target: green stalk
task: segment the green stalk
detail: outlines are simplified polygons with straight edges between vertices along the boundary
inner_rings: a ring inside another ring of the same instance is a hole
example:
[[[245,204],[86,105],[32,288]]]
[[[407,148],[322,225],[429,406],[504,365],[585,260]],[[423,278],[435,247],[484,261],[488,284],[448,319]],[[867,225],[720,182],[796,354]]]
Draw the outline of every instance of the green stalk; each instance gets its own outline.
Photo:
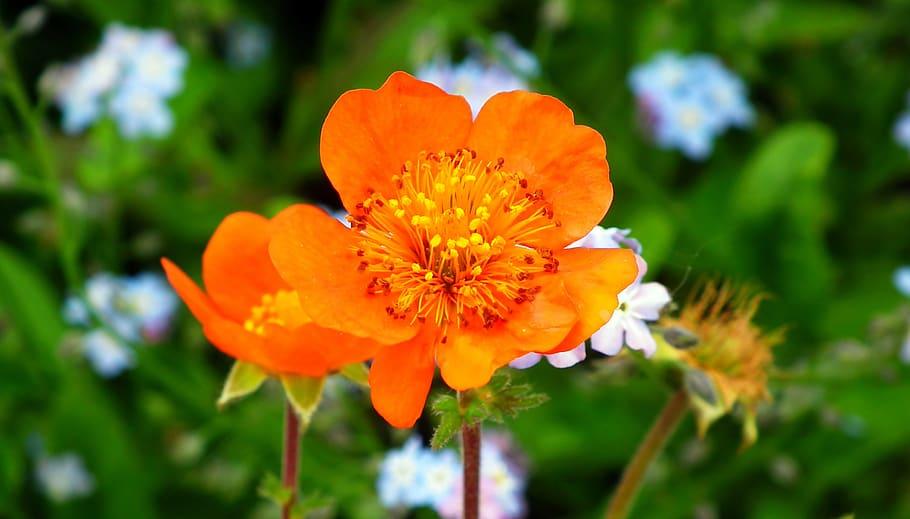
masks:
[[[688,409],[687,395],[684,390],[679,390],[667,402],[630,461],[626,467],[621,480],[606,512],[605,519],[625,519],[628,515],[641,488],[646,472],[656,457],[662,450],[666,442],[675,430]]]

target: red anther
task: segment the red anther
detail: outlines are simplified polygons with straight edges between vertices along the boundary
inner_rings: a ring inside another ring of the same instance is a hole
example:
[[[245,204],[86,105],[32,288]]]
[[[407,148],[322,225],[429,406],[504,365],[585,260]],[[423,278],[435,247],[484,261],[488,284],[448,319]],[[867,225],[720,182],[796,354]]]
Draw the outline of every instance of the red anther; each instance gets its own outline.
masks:
[[[358,268],[359,271],[363,271],[366,270],[369,265],[366,261],[363,261],[359,263]]]
[[[362,257],[365,256],[366,252],[362,249],[357,249],[356,254],[358,257]]]
[[[527,189],[528,185],[528,181],[525,179],[523,178],[519,180],[519,184],[521,188],[526,189]]]
[[[529,265],[534,264],[535,261],[533,256],[529,255],[525,255],[523,258],[524,262]]]
[[[385,205],[383,201],[380,199],[376,199],[374,203],[379,207],[383,207]]]
[[[445,335],[444,334],[440,341],[442,345],[447,343],[447,336]]]

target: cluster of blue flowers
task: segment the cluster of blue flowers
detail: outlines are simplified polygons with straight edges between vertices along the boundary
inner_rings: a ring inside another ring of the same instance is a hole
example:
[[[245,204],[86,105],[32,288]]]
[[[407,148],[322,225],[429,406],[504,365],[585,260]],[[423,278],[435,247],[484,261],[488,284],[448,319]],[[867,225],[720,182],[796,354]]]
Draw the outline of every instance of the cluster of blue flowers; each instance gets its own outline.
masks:
[[[657,55],[650,61],[634,68],[629,77],[629,83],[638,101],[648,129],[657,143],[663,148],[678,149],[692,159],[703,159],[711,153],[714,139],[731,127],[748,127],[754,122],[754,111],[748,100],[745,86],[741,79],[724,67],[715,56],[703,54],[685,56],[672,52],[664,52]]]
[[[186,52],[176,44],[168,32],[161,30],[143,30],[112,24],[106,30],[100,47],[93,53],[54,72],[50,87],[63,116],[62,127],[68,133],[77,133],[87,128],[99,118],[108,113],[115,120],[122,136],[133,139],[145,136],[160,137],[167,135],[173,127],[173,117],[166,102],[183,88],[183,76],[188,60]]]
[[[450,449],[435,451],[423,447],[419,438],[411,437],[400,449],[389,451],[382,462],[377,484],[380,501],[388,508],[405,508],[432,507],[443,518],[459,519],[462,515],[462,465],[455,451]],[[505,437],[490,435],[484,445],[481,455],[481,492],[480,517],[484,519],[508,519],[520,517],[526,508],[523,499],[525,471],[522,464],[509,455],[512,446]]]
[[[114,377],[135,364],[135,354],[131,346],[138,343],[154,343],[163,339],[170,327],[171,322],[178,305],[178,299],[163,277],[157,274],[145,273],[130,277],[117,277],[107,273],[101,273],[90,278],[85,284],[85,297],[70,296],[64,304],[64,318],[68,324],[86,329],[81,338],[81,351],[96,371],[104,377]]]
[[[908,94],[907,99],[908,107],[900,115],[893,129],[894,137],[898,144],[910,151],[910,94]]]
[[[464,96],[469,103],[475,116],[486,101],[496,93],[508,91],[528,89],[527,79],[539,75],[539,62],[533,54],[519,46],[511,36],[501,33],[493,36],[491,53],[474,48],[465,60],[454,65],[448,57],[438,57],[419,68],[416,72],[416,78],[435,84],[449,93]]]

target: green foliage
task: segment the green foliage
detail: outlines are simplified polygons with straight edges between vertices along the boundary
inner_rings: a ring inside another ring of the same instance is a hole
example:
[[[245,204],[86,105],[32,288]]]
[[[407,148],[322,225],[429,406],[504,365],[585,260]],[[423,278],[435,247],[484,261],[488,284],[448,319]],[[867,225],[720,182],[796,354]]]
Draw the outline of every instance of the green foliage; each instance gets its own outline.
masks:
[[[489,421],[502,424],[506,418],[515,418],[520,412],[538,407],[548,400],[547,394],[533,392],[531,384],[515,384],[507,371],[498,371],[493,377],[488,385],[462,394],[456,397],[450,394],[436,395],[431,404],[431,409],[438,418],[438,423],[431,440],[431,446],[436,449],[442,448],[454,437],[463,426],[474,426]]]
[[[597,129],[606,139],[615,197],[602,225],[628,228],[643,244],[649,279],[662,281],[681,304],[697,279],[707,276],[750,282],[770,296],[757,319],[770,329],[786,327],[788,341],[775,350],[777,369],[770,383],[775,402],[758,412],[759,442],[737,456],[738,422],[725,417],[698,443],[691,419],[683,424],[650,476],[634,517],[910,517],[908,478],[910,370],[897,359],[910,315],[890,276],[898,265],[910,263],[910,159],[891,134],[910,87],[910,5],[904,0],[680,0],[659,2],[471,0],[344,0],[293,6],[284,3],[72,0],[48,2],[45,24],[0,37],[13,42],[9,57],[0,55],[0,517],[258,517],[257,482],[279,464],[284,385],[264,384],[256,372],[233,373],[230,360],[206,342],[198,324],[183,310],[164,342],[137,348],[135,368],[112,380],[97,376],[79,350],[78,330],[67,328],[60,314],[63,303],[93,272],[159,272],[159,257],[168,256],[198,280],[201,255],[214,227],[231,211],[248,210],[270,215],[301,200],[341,208],[319,162],[319,135],[324,116],[345,89],[378,87],[392,70],[414,71],[419,62],[449,51],[457,62],[469,41],[489,42],[496,31],[508,32],[540,58],[541,74],[531,86],[566,102],[579,122]],[[604,507],[612,484],[666,397],[662,386],[639,375],[658,368],[638,354],[608,361],[591,351],[587,361],[567,371],[542,364],[526,372],[536,391],[499,374],[489,387],[472,392],[464,409],[449,391],[438,393],[416,430],[436,428],[433,445],[446,444],[464,423],[503,422],[530,459],[530,517],[595,517]],[[106,25],[114,21],[169,30],[191,57],[182,91],[169,102],[176,125],[163,139],[125,140],[108,119],[75,136],[61,132],[60,113],[38,88],[49,64],[70,62],[96,47]],[[354,364],[329,383],[310,380],[289,381],[291,395],[311,422],[301,442],[301,496],[295,514],[363,519],[388,518],[375,493],[376,468],[385,450],[402,439],[374,415],[362,386],[367,379],[364,364]],[[631,68],[664,49],[714,54],[743,79],[757,115],[754,127],[726,131],[707,160],[696,162],[657,147],[643,131],[627,78]],[[50,503],[35,482],[36,456],[25,447],[34,435],[43,438],[47,454],[78,453],[97,482],[92,495],[65,503]],[[271,49],[262,61],[243,69],[225,60],[229,29],[244,19],[259,22],[271,32]],[[24,2],[0,2],[0,23],[9,30],[19,21]],[[255,391],[255,401],[219,414],[212,401]],[[14,64],[23,82],[30,125],[12,97]],[[693,341],[684,332],[667,330],[668,340],[684,347]],[[275,477],[266,494],[280,498],[281,486]],[[238,377],[224,392],[227,373]]]

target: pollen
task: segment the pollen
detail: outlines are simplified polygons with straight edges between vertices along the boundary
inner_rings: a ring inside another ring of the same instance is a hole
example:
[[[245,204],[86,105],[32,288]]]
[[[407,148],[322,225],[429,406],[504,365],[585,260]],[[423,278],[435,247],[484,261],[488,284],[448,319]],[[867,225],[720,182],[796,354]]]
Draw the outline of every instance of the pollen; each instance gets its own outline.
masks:
[[[263,295],[259,305],[252,307],[248,317],[243,324],[244,329],[248,332],[263,336],[267,335],[269,325],[287,328],[295,328],[305,323],[305,319],[296,291],[280,291]]]
[[[507,318],[516,305],[531,301],[540,290],[538,278],[558,271],[558,264],[551,251],[543,246],[544,232],[560,225],[544,193],[533,189],[521,170],[513,169],[502,159],[481,160],[473,150],[464,149],[453,152],[422,152],[416,161],[408,161],[391,178],[395,191],[384,193],[373,192],[358,206],[352,218],[352,232],[358,234],[354,250],[363,260],[354,275],[364,275],[364,287],[369,294],[391,296],[392,304],[386,309],[389,317],[417,322],[431,321],[443,328],[465,326],[475,323],[488,327]]]

